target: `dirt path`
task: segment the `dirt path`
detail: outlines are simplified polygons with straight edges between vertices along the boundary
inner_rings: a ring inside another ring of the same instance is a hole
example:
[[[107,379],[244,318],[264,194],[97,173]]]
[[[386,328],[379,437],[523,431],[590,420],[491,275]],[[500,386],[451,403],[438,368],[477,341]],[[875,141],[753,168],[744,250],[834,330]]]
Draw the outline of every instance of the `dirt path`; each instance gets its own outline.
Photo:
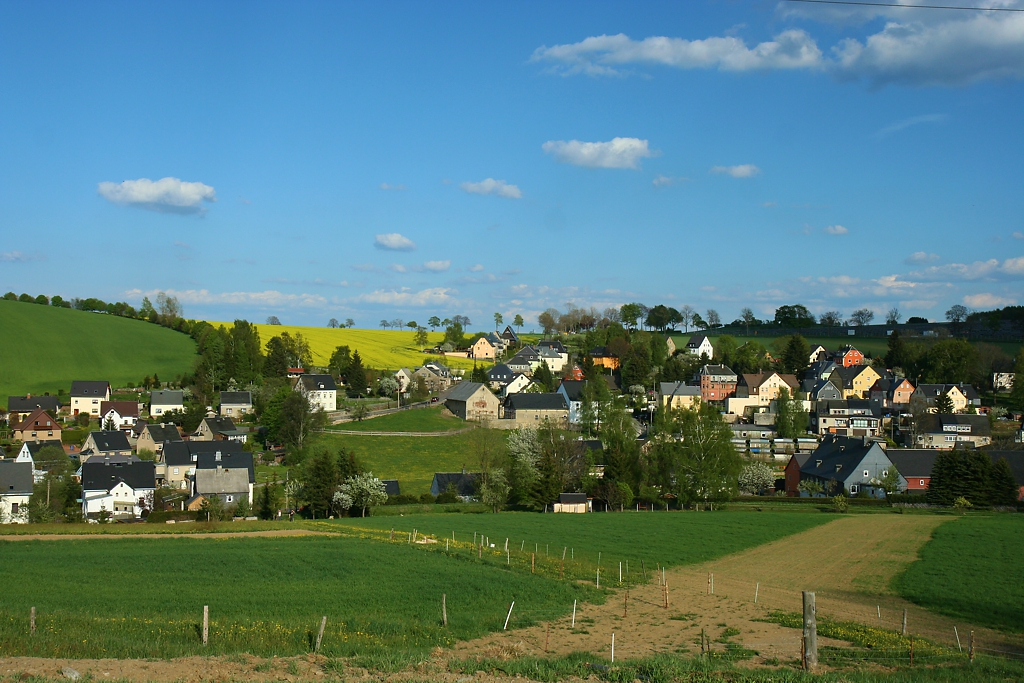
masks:
[[[316,535],[324,535],[333,536],[338,534],[330,532],[302,529],[280,529],[274,530],[243,532],[209,532],[191,531],[160,533],[108,533],[58,534],[22,534],[0,535],[0,541],[55,540],[69,540],[111,538],[221,538],[262,537],[282,537]]]
[[[659,652],[700,652],[699,633],[703,628],[714,641],[727,627],[740,631],[732,640],[760,653],[753,661],[792,660],[800,655],[800,631],[758,621],[774,610],[800,612],[802,590],[815,590],[819,615],[900,630],[903,610],[908,610],[908,632],[955,648],[954,623],[960,628],[961,638],[971,627],[920,608],[894,595],[888,585],[891,578],[912,561],[935,527],[949,519],[930,516],[892,515],[857,515],[842,518],[790,537],[697,566],[666,571],[670,606],[665,610],[661,586],[656,581],[630,591],[627,615],[624,590],[610,597],[605,605],[583,605],[577,611],[576,630],[567,619],[457,644],[455,651],[463,656],[485,653],[496,655],[517,653],[541,655],[546,651],[561,654],[581,650],[609,654],[611,635],[616,634],[616,657],[642,656]],[[1024,652],[1024,638],[973,627],[978,644]],[[708,594],[708,576],[714,572],[714,595]],[[820,645],[835,644],[819,637]],[[714,650],[724,649],[724,644],[714,643]]]

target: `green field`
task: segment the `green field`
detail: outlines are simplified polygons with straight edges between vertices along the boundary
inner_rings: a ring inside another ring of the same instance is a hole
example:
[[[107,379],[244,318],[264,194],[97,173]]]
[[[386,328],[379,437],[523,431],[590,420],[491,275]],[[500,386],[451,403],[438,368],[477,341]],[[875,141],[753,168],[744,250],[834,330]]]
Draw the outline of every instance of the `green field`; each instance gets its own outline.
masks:
[[[107,380],[114,386],[135,386],[147,375],[157,374],[165,381],[190,371],[195,357],[195,343],[186,335],[150,323],[108,315],[6,300],[0,300],[0,345],[4,358],[0,366],[0,399],[6,407],[6,396],[13,395],[56,393],[61,389],[69,391],[72,380]]]
[[[423,552],[420,547],[337,537],[265,538],[107,539],[0,543],[0,580],[5,586],[0,615],[0,649],[4,654],[69,657],[157,657],[244,652],[265,656],[297,654],[310,651],[310,634],[324,614],[329,619],[322,652],[332,656],[422,656],[432,648],[501,628],[510,601],[518,602],[512,624],[520,627],[570,611],[574,600],[600,599],[597,591],[583,585],[488,566],[470,557]],[[198,636],[203,606],[210,605],[210,646],[202,649]],[[39,611],[39,633],[28,637],[24,622],[31,606]],[[447,593],[448,629],[440,627],[440,594]],[[25,568],[47,568],[24,581]]]
[[[1024,520],[1017,515],[964,517],[939,526],[928,543],[922,548],[919,559],[894,580],[894,588],[904,597],[934,611],[993,628],[1014,632],[1024,632],[1024,615],[1021,611],[1024,599]]]
[[[471,425],[449,414],[444,414],[442,406],[438,405],[430,408],[417,408],[370,419],[341,423],[333,426],[329,429],[349,431],[409,432],[441,432],[465,429]]]
[[[837,337],[806,337],[808,344],[813,347],[819,344],[831,353],[848,344],[853,346],[866,355],[873,357],[885,356],[888,349],[888,338],[870,338],[853,336]],[[760,343],[771,351],[779,351],[772,346],[775,341],[781,338],[777,335],[771,334],[771,330],[764,330],[765,334],[761,335],[739,336],[733,336],[739,346],[751,340]],[[1020,344],[1011,342],[987,342],[1000,348],[1011,356],[1015,356],[1020,348]],[[671,335],[678,349],[684,347],[691,335],[685,334]],[[926,344],[934,343],[934,340],[922,339],[915,338],[914,341],[920,341]],[[708,335],[714,345],[719,335]]]
[[[399,479],[402,494],[418,495],[428,492],[435,472],[447,472],[478,469],[479,459],[474,448],[474,431],[451,436],[429,437],[412,437],[345,435],[323,434],[317,436],[316,443],[325,445],[333,451],[342,447],[353,450],[362,467],[382,479]],[[362,423],[369,424],[377,420]]]
[[[414,343],[415,332],[365,329],[338,329],[330,328],[256,324],[264,344],[272,337],[285,332],[292,334],[301,333],[310,345],[314,363],[325,367],[337,346],[346,345],[353,351],[359,350],[364,366],[371,368],[397,370],[403,367],[417,367],[430,360],[438,361],[450,367],[471,369],[475,363],[472,359],[437,356],[423,353]],[[440,332],[428,333],[429,343],[433,345],[443,341],[444,335]],[[213,323],[230,327],[230,323]],[[481,364],[490,364],[481,360]]]

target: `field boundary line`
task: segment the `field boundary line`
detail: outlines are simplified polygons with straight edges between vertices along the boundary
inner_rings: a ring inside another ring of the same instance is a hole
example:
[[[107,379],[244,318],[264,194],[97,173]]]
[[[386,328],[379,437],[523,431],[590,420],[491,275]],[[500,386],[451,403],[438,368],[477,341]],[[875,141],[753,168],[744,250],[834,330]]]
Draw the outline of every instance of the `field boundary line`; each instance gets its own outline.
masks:
[[[438,432],[396,432],[382,431],[336,430],[332,429],[322,430],[316,430],[317,433],[348,435],[379,436],[412,437],[436,437],[453,436],[472,431],[476,427],[468,427],[463,429]]]
[[[224,538],[269,537],[333,536],[344,535],[337,532],[307,529],[282,529],[276,530],[225,532],[214,532],[190,531],[159,533],[133,533],[129,532],[65,534],[8,534],[0,535],[0,541],[59,540],[69,540],[103,538]]]

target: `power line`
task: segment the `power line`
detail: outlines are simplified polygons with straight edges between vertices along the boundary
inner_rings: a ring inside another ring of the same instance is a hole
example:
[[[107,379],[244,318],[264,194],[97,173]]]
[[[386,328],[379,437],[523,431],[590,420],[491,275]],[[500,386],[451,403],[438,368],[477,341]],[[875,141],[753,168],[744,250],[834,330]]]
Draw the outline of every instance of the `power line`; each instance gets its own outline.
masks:
[[[882,2],[868,2],[852,0],[785,0],[789,2],[798,2],[814,4],[841,5],[876,7],[908,8],[917,9],[956,10],[986,12],[1024,12],[1024,8],[988,7],[950,6],[942,5],[909,5],[892,2],[888,3]]]

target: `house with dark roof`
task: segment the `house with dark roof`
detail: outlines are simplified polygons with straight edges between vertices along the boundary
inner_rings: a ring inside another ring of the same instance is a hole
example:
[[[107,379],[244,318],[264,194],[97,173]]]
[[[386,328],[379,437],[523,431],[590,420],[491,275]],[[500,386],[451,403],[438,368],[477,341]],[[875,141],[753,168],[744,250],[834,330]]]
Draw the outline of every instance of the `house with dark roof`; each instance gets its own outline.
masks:
[[[849,399],[847,400],[819,400],[810,416],[811,431],[819,435],[830,435],[856,437],[874,437],[880,435],[882,420],[881,402],[868,399]]]
[[[177,411],[184,411],[184,392],[181,390],[155,390],[150,392],[150,415],[153,417],[158,417],[168,412]]]
[[[507,346],[512,346],[519,345],[520,340],[516,332],[512,328],[511,326],[506,326],[505,330],[500,335],[505,342]]]
[[[105,428],[124,430],[130,430],[139,421],[139,404],[135,401],[102,401],[100,409],[100,424]]]
[[[842,382],[841,377],[836,376],[835,381],[831,378],[822,380],[807,379],[802,384],[802,389],[808,396],[808,400],[816,402],[821,401],[839,401],[843,399],[843,391],[835,382]]]
[[[385,492],[389,498],[401,495],[399,480],[395,479],[388,479],[380,481],[385,487]]]
[[[864,360],[864,355],[858,350],[851,345],[845,345],[836,352],[835,356],[835,360],[838,366],[849,367],[862,364]]]
[[[8,459],[0,459],[0,524],[9,523],[28,523],[28,504],[33,491],[33,467],[31,463]]]
[[[54,448],[59,449],[64,452],[63,443],[59,440],[47,440],[45,441],[36,441],[24,442],[13,461],[28,463],[31,465],[34,481],[41,481],[48,470],[51,463],[40,461],[39,456],[40,452],[45,448]],[[2,495],[2,490],[0,490],[0,495]]]
[[[592,360],[595,366],[597,366],[612,370],[616,370],[620,368],[620,360],[618,356],[611,352],[604,346],[599,346],[591,349],[588,354]]]
[[[204,418],[195,432],[192,436],[192,440],[201,441],[236,441],[244,444],[248,432],[239,430],[231,418],[217,416]]]
[[[18,441],[61,440],[62,429],[58,421],[42,408],[37,408],[21,422],[11,425],[14,440]]]
[[[136,442],[136,449],[140,452],[144,450],[151,451],[159,456],[163,452],[166,442],[179,442],[183,440],[178,427],[172,423],[162,423],[158,424],[143,424]]]
[[[428,362],[414,371],[413,376],[418,383],[419,378],[423,379],[427,389],[431,393],[436,393],[441,392],[449,388],[452,383],[450,369],[442,364],[434,362]]]
[[[822,441],[816,450],[809,455],[804,454],[791,458],[786,469],[787,495],[793,496],[800,495],[798,483],[809,480],[817,483],[829,494],[846,492],[851,496],[857,495],[863,488],[879,498],[885,495],[879,484],[888,474],[893,465],[879,442],[866,438],[857,438],[828,435]],[[799,476],[792,476],[791,467],[797,472]],[[794,480],[798,487],[790,488]]]
[[[337,407],[337,386],[332,376],[328,374],[302,374],[296,381],[294,388],[306,398],[312,410],[322,410],[326,412],[336,411]]]
[[[516,374],[504,363],[497,363],[487,371],[488,381],[492,389],[499,389],[510,382]]]
[[[939,453],[938,449],[901,449],[893,448],[887,450],[887,456],[901,476],[901,489],[914,493],[924,492],[928,489],[935,461]]]
[[[435,497],[446,491],[451,487],[465,503],[478,498],[477,481],[481,477],[481,473],[470,473],[463,471],[461,472],[439,472],[434,475],[430,491]]]
[[[470,347],[470,357],[477,359],[493,360],[504,352],[505,343],[503,339],[494,333],[490,333],[477,339]]]
[[[77,415],[82,412],[98,417],[100,413],[101,402],[110,400],[110,384],[105,381],[73,381],[71,386],[70,399],[70,407],[73,415]]]
[[[558,393],[516,393],[507,397],[504,404],[502,418],[508,420],[514,420],[517,427],[531,426],[536,428],[547,422],[554,426],[564,428],[568,427],[569,408],[564,396]]]
[[[586,493],[560,493],[557,501],[552,504],[552,511],[556,513],[583,513],[592,512],[592,500],[588,499]]]
[[[986,415],[966,414],[935,414],[929,416],[918,435],[915,446],[926,448],[950,449],[960,445],[965,446],[982,447],[988,445],[992,442],[990,424]]]
[[[91,431],[84,443],[80,452],[80,459],[84,463],[96,458],[101,458],[106,455],[132,455],[131,446],[125,433],[119,430]]]
[[[868,393],[869,398],[882,401],[883,406],[887,408],[901,408],[907,406],[915,391],[913,384],[906,378],[883,378],[877,380]]]
[[[226,476],[232,472],[243,473],[247,488],[226,490],[220,493],[245,492],[249,497],[249,502],[253,501],[253,490],[255,479],[254,459],[251,452],[243,451],[221,451],[200,451],[196,452],[195,471],[192,477],[193,481],[193,495],[200,493],[218,493],[211,488],[206,490],[197,482],[205,481],[212,486],[219,481],[221,486],[235,480]],[[211,473],[224,473],[224,478],[217,480]]]
[[[727,366],[722,364],[704,364],[698,374],[702,401],[722,401],[735,395],[738,379],[738,375]]]
[[[714,355],[714,349],[712,343],[706,334],[694,334],[689,339],[686,345],[687,353],[693,355],[706,357],[708,359],[712,359]]]
[[[192,499],[199,497],[208,501],[215,496],[227,507],[237,506],[242,500],[244,496],[251,504],[252,498],[250,486],[245,470],[220,467],[209,469],[197,469],[193,478]],[[191,498],[188,507],[193,510]]]
[[[11,395],[8,399],[8,420],[9,424],[21,422],[30,414],[39,408],[56,416],[62,406],[57,396],[36,396],[29,394],[23,397]]]
[[[466,381],[461,381],[449,391],[445,399],[445,407],[460,419],[471,421],[477,421],[498,420],[500,403],[497,397],[482,383]]]
[[[658,388],[658,404],[660,408],[673,410],[693,408],[700,401],[702,396],[701,387],[688,385],[684,382],[660,382]]]
[[[137,460],[125,462],[115,462],[112,458],[92,458],[82,464],[82,512],[84,517],[95,518],[103,511],[110,513],[113,518],[137,518],[152,509],[152,498],[156,487],[155,462]]]
[[[819,344],[811,347],[809,354],[809,364],[813,365],[818,362],[825,361],[828,357],[828,353],[824,346]]]
[[[556,391],[563,396],[569,408],[568,420],[570,424],[579,424],[583,398],[583,391],[586,386],[586,380],[563,380]]]
[[[165,441],[161,459],[163,485],[179,489],[190,489],[190,477],[194,474],[198,464],[200,453],[220,454],[242,452],[242,444],[230,441]],[[215,456],[212,461],[217,462]]]
[[[501,395],[503,399],[512,394],[531,390],[531,388],[534,384],[530,376],[522,373],[516,373],[511,381],[506,384],[502,389]]]
[[[222,391],[220,394],[219,415],[227,417],[234,418],[242,416],[253,411],[252,395],[250,391]]]
[[[953,412],[958,413],[966,412],[971,407],[977,408],[981,406],[981,400],[979,394],[971,384],[961,383],[957,384],[919,384],[912,397],[924,400],[929,410],[933,412],[937,410],[939,400],[944,396],[948,396],[953,407]]]

